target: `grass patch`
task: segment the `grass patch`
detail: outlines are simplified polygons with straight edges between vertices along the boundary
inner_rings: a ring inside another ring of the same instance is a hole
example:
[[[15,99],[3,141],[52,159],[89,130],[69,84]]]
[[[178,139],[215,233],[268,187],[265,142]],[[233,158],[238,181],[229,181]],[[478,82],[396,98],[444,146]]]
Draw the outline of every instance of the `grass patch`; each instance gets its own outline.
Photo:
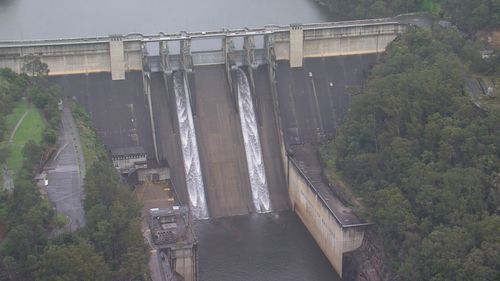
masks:
[[[17,124],[17,120],[19,120],[28,108],[28,112],[15,133],[11,143],[9,144],[10,154],[7,160],[8,168],[15,173],[22,167],[22,151],[24,146],[28,141],[32,140],[40,144],[42,138],[42,134],[46,127],[46,123],[38,110],[34,107],[30,107],[25,103],[20,103],[19,108],[15,108],[12,114],[17,116],[22,111],[18,119],[14,122],[14,118],[12,117],[11,123]]]
[[[422,6],[425,11],[429,13],[434,15],[438,15],[441,10],[441,9],[440,5],[433,0],[423,0],[422,2]]]
[[[69,224],[70,223],[70,219],[66,215],[61,213],[57,213],[55,220],[57,227],[61,228]]]
[[[21,101],[16,104],[16,105],[12,112],[8,115],[7,115],[5,120],[6,122],[6,132],[7,132],[5,137],[7,141],[10,136],[10,134],[19,120],[25,112],[25,111],[29,109],[29,103],[25,101]]]

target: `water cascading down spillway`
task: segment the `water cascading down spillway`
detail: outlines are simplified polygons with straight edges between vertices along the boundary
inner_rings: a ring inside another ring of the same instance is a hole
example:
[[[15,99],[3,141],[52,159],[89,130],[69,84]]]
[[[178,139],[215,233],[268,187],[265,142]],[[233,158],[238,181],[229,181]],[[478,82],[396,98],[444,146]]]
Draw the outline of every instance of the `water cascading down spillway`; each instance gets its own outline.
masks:
[[[204,189],[204,185],[201,170],[200,161],[196,137],[191,108],[191,103],[188,90],[187,81],[183,72],[175,72],[173,78],[177,112],[179,124],[179,132],[181,140],[184,162],[186,178],[186,184],[190,201],[191,214],[198,219],[208,218],[208,212]]]
[[[244,71],[240,69],[236,69],[239,113],[244,142],[252,193],[252,197],[256,211],[260,213],[271,211],[271,204],[266,179],[265,169],[262,154],[258,130],[249,82]]]

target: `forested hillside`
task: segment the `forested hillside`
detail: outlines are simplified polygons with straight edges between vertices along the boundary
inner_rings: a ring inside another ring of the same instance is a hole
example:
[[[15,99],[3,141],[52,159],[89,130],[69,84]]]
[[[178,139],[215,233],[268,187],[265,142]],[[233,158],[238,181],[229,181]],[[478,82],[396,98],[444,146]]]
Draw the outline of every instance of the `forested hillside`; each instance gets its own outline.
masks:
[[[341,175],[350,185],[357,195],[364,199],[367,218],[376,223],[376,228],[383,238],[391,266],[402,280],[500,280],[500,113],[496,111],[487,112],[475,107],[464,88],[465,63],[454,52],[452,44],[443,39],[453,36],[424,30],[410,32],[391,44],[382,62],[374,68],[363,93],[354,97],[349,116],[334,141],[323,148],[323,157],[329,170]]]
[[[335,16],[342,19],[367,18],[391,16],[404,13],[423,11],[432,13],[449,19],[458,24],[460,28],[469,31],[486,28],[498,28],[500,25],[500,0],[318,0],[327,5]]]
[[[21,102],[32,105],[41,113],[43,123],[47,123],[39,142],[29,141],[22,147],[21,160],[22,164],[15,174],[13,191],[0,186],[0,280],[148,280],[148,254],[140,228],[140,208],[128,185],[122,182],[92,130],[90,119],[81,108],[75,106],[75,119],[81,129],[85,129],[85,142],[93,152],[88,154],[93,156],[92,161],[87,161],[89,166],[84,185],[86,195],[84,203],[87,225],[79,231],[49,239],[50,233],[59,226],[52,206],[33,180],[48,152],[54,149],[57,137],[56,131],[60,124],[60,113],[58,109],[59,91],[52,87],[45,77],[48,72],[47,65],[40,62],[39,58],[31,57],[24,70],[31,75],[15,73],[7,69],[0,69],[0,141],[0,164],[6,162],[12,149],[7,140],[8,132],[5,120],[15,106]]]

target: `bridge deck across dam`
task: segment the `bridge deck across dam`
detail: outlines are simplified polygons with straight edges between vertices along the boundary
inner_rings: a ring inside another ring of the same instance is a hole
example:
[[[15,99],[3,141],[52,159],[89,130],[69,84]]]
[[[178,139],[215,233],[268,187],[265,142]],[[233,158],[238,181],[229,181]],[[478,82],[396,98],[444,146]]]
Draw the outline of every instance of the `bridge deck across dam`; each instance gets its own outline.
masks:
[[[124,72],[138,70],[142,70],[148,53],[147,47],[154,43],[158,43],[160,60],[167,69],[170,63],[174,69],[191,68],[195,65],[212,64],[216,62],[225,63],[232,61],[234,65],[268,63],[272,60],[290,60],[292,67],[300,67],[304,58],[373,53],[383,52],[388,43],[406,30],[408,17],[389,18],[339,22],[304,24],[288,26],[280,25],[271,25],[260,28],[252,28],[196,32],[162,33],[154,35],[144,35],[135,33],[105,37],[18,41],[0,41],[0,67],[7,67],[20,72],[24,63],[24,55],[35,54],[40,56],[42,61],[48,64],[50,71],[49,75],[84,74],[99,72],[111,72],[114,80],[124,79]],[[191,41],[215,40],[221,40],[221,49],[208,53],[190,52]],[[232,41],[242,37],[245,41],[243,52],[236,49]],[[180,53],[171,53],[168,45],[178,41],[181,47]],[[263,46],[255,46],[254,38],[262,38]],[[159,61],[153,58],[152,62]]]
[[[289,32],[291,26],[287,25],[267,25],[262,28],[225,29],[210,31],[186,32],[165,33],[161,32],[159,34],[145,35],[136,32],[127,34],[123,36],[123,42],[135,42],[139,41],[143,43],[169,41],[178,41],[188,39],[204,39],[230,37],[261,36],[279,32]],[[418,24],[424,16],[414,14],[409,14],[407,15],[402,15],[392,18],[382,18],[320,23],[307,23],[301,24],[303,30],[314,30],[336,28],[346,28],[356,26],[370,26],[388,24]],[[106,36],[101,36],[97,37],[66,38],[50,39],[22,40],[4,40],[0,41],[0,48],[9,47],[27,47],[63,45],[80,44],[109,43],[110,38]]]

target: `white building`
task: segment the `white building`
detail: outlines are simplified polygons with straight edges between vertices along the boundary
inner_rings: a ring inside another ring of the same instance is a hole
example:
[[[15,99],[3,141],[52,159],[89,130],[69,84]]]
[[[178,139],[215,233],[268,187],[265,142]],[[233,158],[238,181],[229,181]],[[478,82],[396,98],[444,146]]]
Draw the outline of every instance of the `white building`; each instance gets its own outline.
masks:
[[[129,174],[135,171],[141,169],[147,169],[147,155],[142,147],[137,146],[135,147],[127,147],[112,149],[111,151],[112,157],[112,161],[115,168],[122,174]]]

